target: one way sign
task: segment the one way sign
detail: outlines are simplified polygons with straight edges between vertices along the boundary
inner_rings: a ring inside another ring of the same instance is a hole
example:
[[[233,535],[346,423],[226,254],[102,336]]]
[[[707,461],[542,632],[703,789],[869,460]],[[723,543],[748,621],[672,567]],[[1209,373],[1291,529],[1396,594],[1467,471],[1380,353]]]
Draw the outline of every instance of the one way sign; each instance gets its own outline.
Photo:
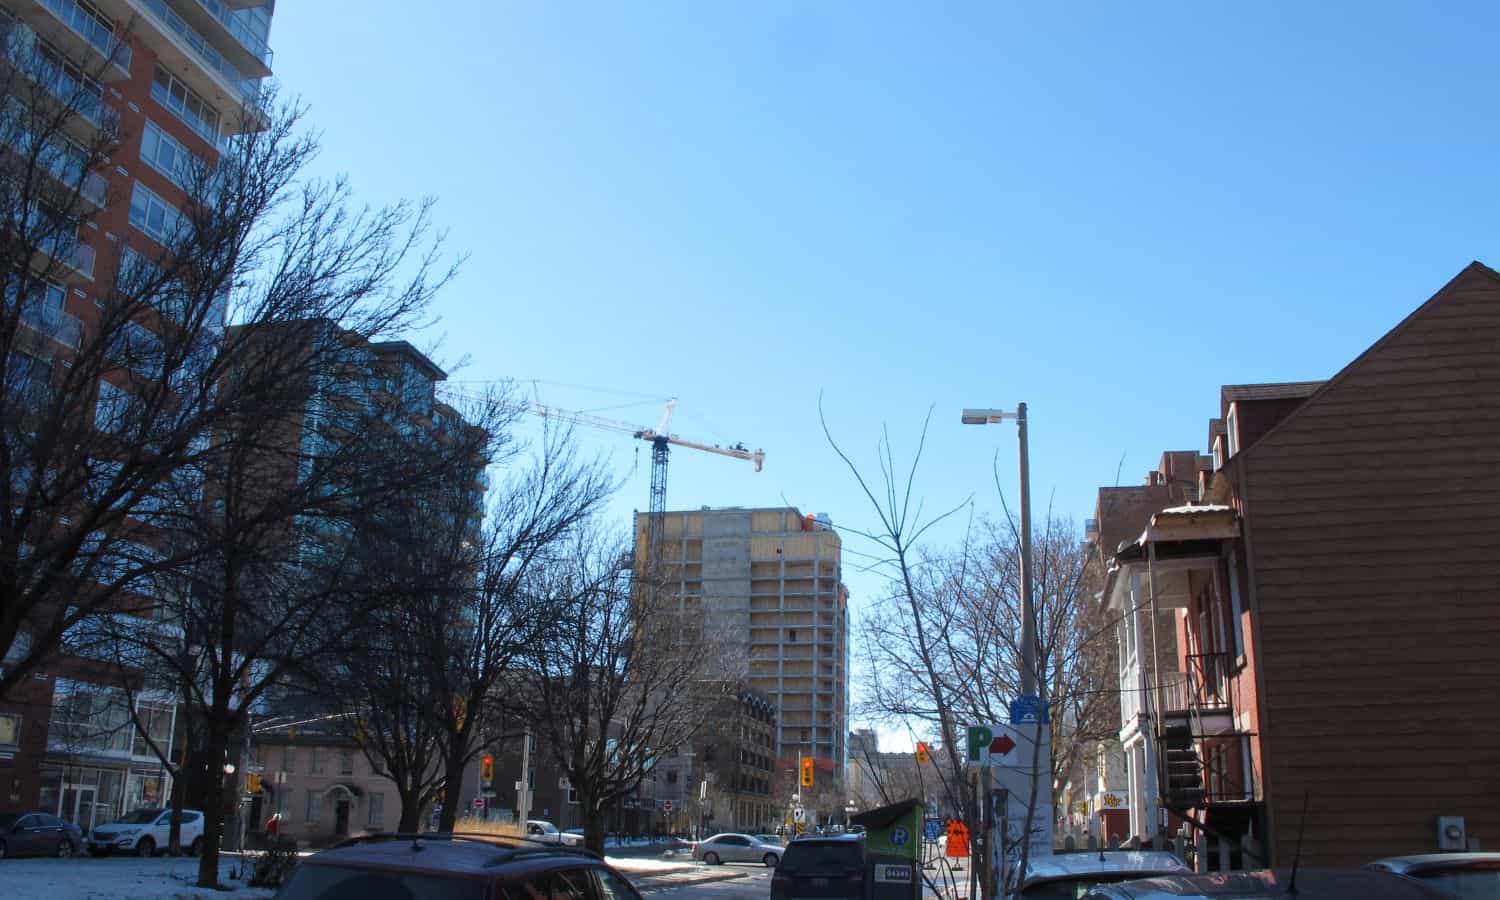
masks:
[[[1016,766],[1022,762],[1014,752],[1025,743],[1017,738],[1018,731],[1015,727],[1004,725],[982,725],[968,727],[968,761],[971,765],[984,766],[1007,764]]]

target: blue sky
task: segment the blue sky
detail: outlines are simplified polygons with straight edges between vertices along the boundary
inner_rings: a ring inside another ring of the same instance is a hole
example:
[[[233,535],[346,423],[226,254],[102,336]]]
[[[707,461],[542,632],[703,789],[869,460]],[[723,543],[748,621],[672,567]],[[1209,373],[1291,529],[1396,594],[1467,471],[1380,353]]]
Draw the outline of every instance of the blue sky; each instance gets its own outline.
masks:
[[[373,1],[359,4],[281,3],[271,37],[283,90],[305,102],[325,141],[320,171],[348,174],[363,200],[434,195],[452,246],[472,256],[437,306],[442,322],[425,338],[463,379],[533,378],[542,401],[612,416],[651,425],[665,396],[681,399],[675,428],[681,435],[765,447],[766,469],[686,450],[672,457],[669,506],[794,504],[845,524],[868,525],[869,510],[825,443],[817,419],[820,393],[836,434],[867,462],[883,425],[909,449],[930,405],[936,408],[920,490],[933,508],[974,495],[980,514],[996,512],[991,457],[1014,485],[1014,429],[960,427],[961,406],[1031,404],[1035,504],[1081,521],[1102,484],[1138,482],[1163,449],[1202,448],[1222,383],[1328,377],[1475,258],[1497,263],[1497,73],[1488,44],[1500,23],[1496,4],[1237,4],[517,3]],[[646,504],[648,461],[622,436],[580,434],[629,476],[617,505],[622,516]],[[877,582],[849,571],[857,608]]]

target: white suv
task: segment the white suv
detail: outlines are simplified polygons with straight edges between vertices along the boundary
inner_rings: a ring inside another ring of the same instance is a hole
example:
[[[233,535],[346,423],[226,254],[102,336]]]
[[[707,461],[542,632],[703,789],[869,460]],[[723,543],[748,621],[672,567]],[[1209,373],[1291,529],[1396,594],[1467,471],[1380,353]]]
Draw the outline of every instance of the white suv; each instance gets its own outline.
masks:
[[[133,852],[142,856],[149,856],[168,847],[172,813],[170,809],[142,808],[131,812],[116,822],[96,827],[88,837],[89,851],[95,855],[106,855],[114,851]],[[183,810],[180,829],[180,844],[196,856],[201,849],[204,824],[203,814],[196,810]]]

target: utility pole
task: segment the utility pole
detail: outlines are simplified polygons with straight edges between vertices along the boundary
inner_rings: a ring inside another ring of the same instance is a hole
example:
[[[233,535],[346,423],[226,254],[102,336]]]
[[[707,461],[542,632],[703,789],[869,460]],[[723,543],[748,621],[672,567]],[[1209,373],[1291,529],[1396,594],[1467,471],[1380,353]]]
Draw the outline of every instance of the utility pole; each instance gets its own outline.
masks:
[[[1020,678],[1020,693],[1024,696],[1037,697],[1037,658],[1033,582],[1031,503],[1030,498],[1029,449],[1027,419],[1027,403],[1018,403],[1015,411],[995,409],[963,409],[960,420],[964,424],[997,424],[1009,419],[1016,420],[1019,447],[1021,578],[1021,630],[1019,672]]]
[[[1032,535],[1027,418],[1027,405],[1023,402],[1018,404],[1015,416],[1017,422],[1019,449],[1021,576],[1021,614],[1022,622],[1020,675],[1022,695],[1037,696],[1037,656],[1033,588]]]
[[[530,809],[530,792],[531,788],[528,773],[530,766],[531,733],[528,729],[523,735],[523,743],[521,759],[520,776],[518,781],[517,802],[519,818],[518,822],[524,835],[525,824],[529,817]]]

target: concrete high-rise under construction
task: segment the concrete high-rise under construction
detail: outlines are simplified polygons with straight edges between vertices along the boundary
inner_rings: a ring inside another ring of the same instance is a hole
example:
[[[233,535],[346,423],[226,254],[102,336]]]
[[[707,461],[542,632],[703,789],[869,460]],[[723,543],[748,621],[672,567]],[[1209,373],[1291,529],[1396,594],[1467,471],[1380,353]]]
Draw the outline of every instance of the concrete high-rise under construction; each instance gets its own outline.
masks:
[[[702,608],[706,624],[731,660],[744,660],[740,671],[749,687],[771,698],[777,709],[776,753],[779,760],[795,763],[799,756],[813,756],[820,770],[840,776],[845,766],[848,705],[848,629],[847,592],[841,580],[841,542],[826,516],[805,516],[794,508],[720,508],[666,512],[662,524],[660,572],[684,609]],[[647,532],[647,513],[637,515],[636,537],[644,542]]]

